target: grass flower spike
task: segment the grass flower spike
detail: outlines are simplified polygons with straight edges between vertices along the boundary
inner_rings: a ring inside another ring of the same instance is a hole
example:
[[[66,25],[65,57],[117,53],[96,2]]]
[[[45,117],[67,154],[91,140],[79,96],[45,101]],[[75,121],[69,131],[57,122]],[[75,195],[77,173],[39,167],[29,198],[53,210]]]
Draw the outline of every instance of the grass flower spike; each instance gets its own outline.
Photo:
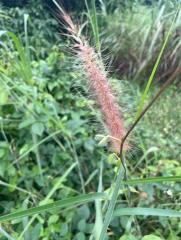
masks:
[[[117,103],[114,95],[112,91],[105,71],[102,66],[103,66],[102,62],[93,47],[91,47],[84,37],[80,33],[80,28],[74,24],[70,16],[62,10],[59,5],[59,7],[61,10],[63,20],[64,20],[66,28],[70,37],[72,37],[75,42],[74,47],[76,53],[82,64],[83,69],[92,93],[93,94],[98,105],[102,113],[105,123],[107,129],[111,138],[111,143],[113,151],[119,153],[120,149],[121,140],[125,134],[125,130],[124,126],[123,119],[119,111],[119,107]]]
[[[98,62],[99,62],[98,58],[93,48],[86,44],[82,45],[79,45],[79,49],[78,54],[79,58],[80,58],[84,68],[86,76],[89,81],[90,86],[95,97],[95,99],[99,106],[101,111],[104,118],[105,124],[111,136],[111,140],[112,146],[114,151],[119,152],[121,139],[122,139],[125,133],[124,125],[123,120],[119,111],[119,107],[113,94],[106,75],[104,71],[99,66]]]

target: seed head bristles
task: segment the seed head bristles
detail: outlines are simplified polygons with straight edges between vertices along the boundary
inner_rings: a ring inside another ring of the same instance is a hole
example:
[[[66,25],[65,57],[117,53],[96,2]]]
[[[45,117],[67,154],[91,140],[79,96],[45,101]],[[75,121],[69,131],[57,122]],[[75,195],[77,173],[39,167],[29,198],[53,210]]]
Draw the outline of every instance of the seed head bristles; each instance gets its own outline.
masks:
[[[120,149],[120,143],[125,134],[124,122],[120,112],[119,111],[119,107],[113,94],[109,83],[106,75],[106,71],[104,70],[102,62],[100,59],[99,54],[97,54],[93,47],[90,46],[84,37],[80,34],[79,27],[73,23],[71,18],[68,14],[61,10],[63,20],[67,26],[66,28],[71,37],[74,39],[75,43],[74,45],[76,53],[82,64],[82,67],[84,71],[92,92],[96,101],[99,106],[103,116],[106,126],[108,130],[113,151],[119,153]],[[125,144],[125,150],[129,146]]]
[[[96,54],[93,48],[92,48],[86,44],[87,45],[80,45],[79,47],[79,51],[77,52],[79,57],[82,61],[85,71],[88,80],[93,93],[104,117],[105,122],[109,132],[111,136],[111,141],[114,151],[118,152],[120,147],[120,143],[123,136],[124,136],[125,132],[123,121],[123,120],[119,111],[119,107],[116,102],[114,95],[113,95],[107,78],[105,74],[101,70],[99,66],[97,61]]]

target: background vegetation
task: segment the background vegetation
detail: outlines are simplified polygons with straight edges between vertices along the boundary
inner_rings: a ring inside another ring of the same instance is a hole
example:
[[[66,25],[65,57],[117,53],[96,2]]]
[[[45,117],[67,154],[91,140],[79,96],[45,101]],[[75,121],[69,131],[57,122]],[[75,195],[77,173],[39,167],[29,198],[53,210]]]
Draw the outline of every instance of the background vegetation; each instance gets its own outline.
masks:
[[[55,9],[50,1],[17,1],[1,1],[0,18],[0,131],[0,210],[2,215],[14,212],[17,208],[21,210],[90,192],[103,191],[108,192],[115,175],[117,167],[116,157],[107,148],[107,144],[99,145],[99,134],[106,135],[103,129],[99,111],[95,106],[94,101],[89,97],[83,81],[79,81],[80,73],[68,47],[71,42],[63,35],[64,29],[57,23]],[[111,81],[119,99],[127,126],[133,121],[139,100],[146,84],[173,18],[179,1],[125,1],[117,0],[105,1],[96,1],[102,51],[109,69]],[[131,138],[132,146],[127,163],[129,179],[153,177],[160,177],[181,176],[181,123],[180,119],[181,113],[180,83],[178,79],[164,94],[139,124]],[[50,240],[61,239],[71,239],[80,240],[89,239],[94,229],[94,222],[98,220],[98,206],[92,203],[70,208],[63,211],[52,210],[42,214],[16,219],[3,223],[0,228],[0,239]],[[108,232],[109,239],[179,240],[181,236],[181,223],[179,218],[173,218],[154,216],[115,216],[111,222]],[[138,183],[130,186],[132,207],[138,207],[180,210],[181,196],[181,187],[179,182],[162,182],[153,183]],[[147,98],[147,102],[158,89],[174,71],[180,63],[181,43],[180,37],[181,29],[180,12],[174,26],[173,32],[163,56],[154,84]],[[63,1],[66,9],[70,11],[76,22],[86,22],[86,9],[84,1],[70,1]],[[128,187],[122,186],[116,209],[120,209],[128,206],[128,202],[125,196]],[[93,44],[93,39],[89,22],[87,22],[85,33]]]

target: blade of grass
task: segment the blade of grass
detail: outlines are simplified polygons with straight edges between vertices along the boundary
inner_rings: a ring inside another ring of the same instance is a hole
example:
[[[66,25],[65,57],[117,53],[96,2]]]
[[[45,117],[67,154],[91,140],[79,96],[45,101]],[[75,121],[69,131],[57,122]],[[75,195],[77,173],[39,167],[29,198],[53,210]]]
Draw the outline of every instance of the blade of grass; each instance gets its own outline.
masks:
[[[20,160],[29,154],[30,152],[34,150],[39,146],[50,139],[53,138],[53,137],[61,132],[61,130],[57,131],[49,135],[40,141],[36,144],[34,145],[30,148],[17,159],[18,162]]]
[[[94,178],[97,174],[98,173],[98,169],[97,169],[93,171],[89,176],[85,183],[85,187],[86,186],[90,183],[93,178],[94,180]]]
[[[99,1],[101,5],[102,14],[105,16],[107,15],[106,5],[103,0],[99,0]]]
[[[45,198],[41,203],[41,204],[45,204],[53,195],[65,180],[66,178],[69,174],[75,167],[77,164],[78,163],[75,163],[71,165],[68,169],[63,175],[64,176],[61,176],[51,190]]]
[[[32,193],[26,190],[16,186],[17,185],[13,185],[0,180],[0,185],[10,188],[15,189],[18,191],[22,192],[31,196],[35,197],[37,196]]]
[[[32,76],[32,72],[30,60],[28,56],[27,55],[26,51],[24,49],[23,45],[18,37],[12,32],[7,32],[7,34],[12,40],[19,55],[19,60],[17,57],[17,63],[16,67],[18,72],[21,77],[22,75],[23,80],[29,84],[32,85],[33,83]]]
[[[106,213],[103,225],[100,236],[99,240],[104,240],[106,236],[107,232],[107,229],[109,225],[113,215],[114,210],[117,200],[120,187],[122,183],[122,181],[124,177],[124,170],[122,166],[121,166],[118,173],[115,183],[115,185],[113,193],[109,204]]]
[[[72,164],[62,176],[61,176],[53,187],[45,198],[40,203],[40,205],[47,204],[49,199],[50,199],[57,190],[58,189],[59,189],[62,184],[65,180],[66,178],[69,174],[75,167],[77,164],[78,163],[73,163],[75,164]],[[20,240],[24,237],[23,236],[29,228],[34,221],[38,216],[38,214],[35,214],[29,221],[28,223],[22,232],[18,239],[19,240]]]
[[[83,195],[84,194],[86,193],[85,188],[85,183],[82,170],[81,167],[81,166],[78,156],[76,149],[76,148],[73,141],[71,139],[67,139],[67,141],[68,145],[73,157],[75,160],[77,164],[78,172],[78,174],[80,179],[82,191]]]
[[[156,31],[152,37],[152,42],[151,40],[150,46],[148,50],[148,56],[151,56],[152,58],[152,53],[154,49],[152,48],[154,47],[156,42],[157,42],[158,38],[159,37],[163,27],[163,25],[159,23],[161,23],[161,19],[164,13],[165,7],[165,5],[163,5],[160,9],[158,13],[158,15],[156,19],[153,24],[154,26],[151,27],[157,26],[157,30]]]
[[[9,240],[16,240],[8,234],[1,226],[0,228],[0,232],[3,236],[4,234],[4,238],[5,237]]]
[[[145,159],[147,163],[147,157],[150,153],[154,153],[158,151],[159,149],[156,147],[152,147],[147,150],[147,152],[144,148],[144,154],[143,155],[133,168],[132,171],[134,172],[137,167],[138,167]],[[140,141],[142,141],[141,138]]]
[[[122,208],[120,209],[116,209],[114,213],[114,216],[136,216],[134,215],[141,216],[150,216],[167,217],[180,217],[181,219],[181,212],[174,210],[165,209],[149,208]]]
[[[132,185],[139,184],[155,183],[164,182],[180,182],[181,180],[181,176],[170,176],[168,177],[160,177],[146,178],[140,179],[142,178],[138,179],[133,179],[125,181],[124,182],[124,183]]]
[[[97,17],[96,9],[95,0],[91,0],[91,5],[92,15],[87,1],[88,0],[85,0],[85,4],[87,9],[88,15],[91,25],[94,37],[96,48],[97,52],[100,53],[100,46],[99,31]]]
[[[26,54],[29,61],[30,63],[30,54],[29,47],[28,32],[28,21],[29,15],[28,14],[24,14],[24,26],[25,40],[25,44]]]
[[[29,219],[29,217],[27,216],[22,218],[22,223],[23,229],[27,226]],[[29,200],[27,199],[26,198],[22,205],[23,207],[23,209],[27,209],[28,208],[28,204]],[[27,231],[24,236],[24,240],[30,240],[30,231]]]
[[[26,210],[22,210],[11,213],[0,217],[0,223],[7,221],[10,221],[15,219],[24,217],[40,213],[44,213],[44,212],[53,210],[57,209],[73,207],[86,203],[94,201],[97,199],[104,199],[108,196],[106,194],[102,193],[89,193],[91,194],[86,194],[74,197],[61,200],[57,201],[53,203],[47,204],[41,206],[30,208]]]
[[[96,214],[95,227],[94,231],[95,239],[98,240],[99,240],[100,235],[103,224],[102,207],[101,200],[96,200],[95,202]],[[103,168],[103,163],[101,160],[100,169],[100,173],[99,180],[98,191],[100,194],[103,190],[102,180]]]
[[[96,0],[91,0],[92,9],[93,11],[92,22],[92,26],[94,30],[94,37],[95,39],[97,52],[100,53],[100,47],[99,32],[97,18],[96,8],[95,1]]]
[[[44,182],[43,171],[41,161],[39,150],[38,146],[37,145],[38,142],[36,134],[32,133],[32,138],[33,142],[36,147],[34,151],[35,151],[35,154],[38,167],[39,173],[41,180],[41,181],[44,187]]]
[[[178,14],[180,10],[180,3],[179,6],[175,14],[170,27],[167,33],[165,40],[159,53],[158,57],[154,66],[151,74],[145,89],[140,101],[140,103],[138,105],[138,109],[136,114],[136,118],[138,118],[141,113],[143,109],[144,103],[146,98],[152,82],[153,80],[159,65],[161,58],[166,47],[169,39],[173,31],[175,22]]]
[[[31,225],[34,221],[38,215],[36,213],[30,220],[26,226],[26,228],[25,226],[21,234],[18,238],[17,240],[21,240],[25,237],[24,236],[28,230]]]

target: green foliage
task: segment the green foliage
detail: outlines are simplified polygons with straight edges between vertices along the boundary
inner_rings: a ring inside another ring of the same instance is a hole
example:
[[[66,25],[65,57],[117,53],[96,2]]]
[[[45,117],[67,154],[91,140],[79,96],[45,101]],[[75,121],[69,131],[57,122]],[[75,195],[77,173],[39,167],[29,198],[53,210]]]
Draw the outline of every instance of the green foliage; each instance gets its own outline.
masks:
[[[6,63],[1,61],[1,78],[3,97],[1,100],[1,163],[0,173],[4,181],[0,183],[7,187],[1,194],[1,198],[4,202],[1,212],[6,213],[11,209],[16,207],[18,208],[25,197],[31,201],[29,202],[37,203],[37,199],[44,200],[46,195],[51,196],[53,191],[55,200],[60,194],[61,198],[75,196],[80,190],[79,186],[80,181],[76,176],[81,169],[75,170],[72,175],[75,179],[74,183],[66,186],[67,178],[64,179],[64,183],[60,183],[58,179],[65,171],[67,167],[74,164],[74,161],[80,161],[84,160],[84,165],[91,160],[93,155],[100,159],[100,155],[95,148],[95,140],[92,138],[94,129],[89,127],[90,133],[87,132],[89,121],[89,116],[92,116],[88,108],[88,102],[78,95],[73,94],[77,91],[73,84],[73,80],[78,74],[75,72],[67,72],[67,57],[59,50],[58,46],[53,46],[45,59],[31,60],[31,64],[27,62],[27,54],[19,38],[11,32],[4,32],[2,39],[8,48],[2,53],[6,55]],[[33,236],[41,236],[36,232],[40,231],[42,236],[49,238],[59,236],[60,225],[66,229],[62,236],[66,238],[71,236],[68,225],[75,213],[73,209],[60,221],[60,217],[58,214],[58,220],[48,220],[52,227],[43,229],[43,222],[36,219],[29,228],[24,232]],[[14,193],[16,191],[16,196],[11,204],[6,206]],[[27,78],[26,72],[27,66],[33,76]],[[23,227],[20,221],[16,222],[19,226],[17,231]],[[18,236],[15,230],[13,237]],[[8,40],[8,36],[13,37]],[[50,191],[51,195],[47,193]]]
[[[117,71],[121,76],[125,75],[130,79],[136,79],[144,83],[148,77],[149,77],[161,48],[164,42],[172,20],[170,16],[174,16],[176,10],[179,4],[171,4],[167,7],[166,3],[161,5],[156,3],[152,8],[138,2],[133,7],[124,9],[118,7],[114,13],[104,15],[104,17],[101,17],[102,21],[102,36],[103,34],[102,42],[103,48],[110,50],[113,63]],[[175,69],[180,63],[180,59],[179,54],[181,45],[179,36],[181,19],[179,14],[174,25],[174,33],[169,41],[168,46],[159,66],[159,71],[158,80],[161,81],[165,80]]]
[[[103,131],[97,131],[95,125],[100,125],[99,114],[93,101],[88,99],[83,82],[79,87],[74,86],[80,77],[80,73],[72,64],[72,59],[66,51],[64,39],[60,36],[57,23],[40,1],[31,1],[23,8],[1,9],[0,14],[0,21],[1,25],[0,34],[0,142],[0,202],[1,220],[9,220],[9,222],[3,222],[0,229],[0,239],[36,240],[63,239],[87,239],[92,236],[99,236],[107,201],[100,201],[101,194],[81,195],[85,193],[110,191],[110,186],[114,179],[118,166],[115,154],[106,155],[103,147],[98,145],[95,135]],[[174,240],[178,239],[181,233],[178,218],[179,214],[181,168],[180,161],[180,118],[181,112],[179,83],[166,92],[161,100],[156,104],[139,125],[132,138],[133,148],[132,156],[127,164],[129,175],[129,179],[123,183],[119,193],[119,200],[116,206],[116,211],[109,227],[109,239],[143,239],[165,239]],[[156,54],[162,43],[159,33],[156,39],[156,28],[148,28],[151,34],[145,37],[145,44],[140,44],[143,35],[137,33],[143,28],[144,36],[146,27],[152,24],[151,12],[157,17],[158,7],[149,8],[144,5],[138,6],[135,0],[135,15],[127,0],[127,5],[123,6],[122,1],[100,1],[98,20],[103,18],[100,14],[104,9],[104,31],[108,25],[108,30],[100,38],[101,42],[107,46],[111,43],[112,58],[121,57],[132,65],[133,59],[129,52],[139,54],[141,60],[146,59],[145,66],[140,71],[140,64],[136,65],[134,69],[129,71],[128,77],[137,74],[137,78],[142,79],[150,74],[149,67],[155,59]],[[132,85],[127,81],[119,81],[112,79],[113,84],[120,96],[120,104],[130,110],[123,112],[128,126],[135,117],[135,112],[142,90],[137,84]],[[172,42],[167,50],[168,54],[173,50],[172,56],[162,61],[162,65],[169,66],[173,60],[172,70],[178,61],[180,47],[177,35]],[[163,23],[162,30],[170,25],[170,18],[160,12],[160,20],[154,23]],[[118,31],[117,20],[122,21],[123,31],[119,42],[117,37]],[[87,197],[96,200],[95,206],[84,201]],[[158,88],[156,85],[152,92],[146,97],[147,102]],[[145,51],[149,45],[153,44],[149,57]],[[125,199],[131,193],[131,209]],[[139,21],[145,11],[145,24]],[[169,9],[173,10],[170,5],[165,9],[165,14]],[[67,209],[57,210],[65,204]],[[181,30],[177,21],[177,33]],[[120,94],[122,88],[129,90]],[[17,209],[20,211],[17,216]],[[98,22],[100,27],[102,22]]]
[[[141,239],[144,240],[161,240],[161,238],[156,236],[152,234],[150,235],[145,236]]]
[[[2,29],[8,31],[13,32],[17,36],[21,35],[21,39],[25,42],[26,41],[26,37],[24,33],[24,29],[25,25],[24,16],[27,15],[29,16],[28,25],[28,35],[29,41],[33,55],[37,58],[42,57],[44,58],[47,57],[47,51],[49,51],[53,44],[59,40],[59,26],[56,20],[47,5],[40,0],[35,1],[29,1],[29,4],[22,8],[2,8],[3,13],[7,21],[0,17],[0,24]],[[39,32],[38,37],[37,32]],[[36,49],[34,48],[36,45]]]

